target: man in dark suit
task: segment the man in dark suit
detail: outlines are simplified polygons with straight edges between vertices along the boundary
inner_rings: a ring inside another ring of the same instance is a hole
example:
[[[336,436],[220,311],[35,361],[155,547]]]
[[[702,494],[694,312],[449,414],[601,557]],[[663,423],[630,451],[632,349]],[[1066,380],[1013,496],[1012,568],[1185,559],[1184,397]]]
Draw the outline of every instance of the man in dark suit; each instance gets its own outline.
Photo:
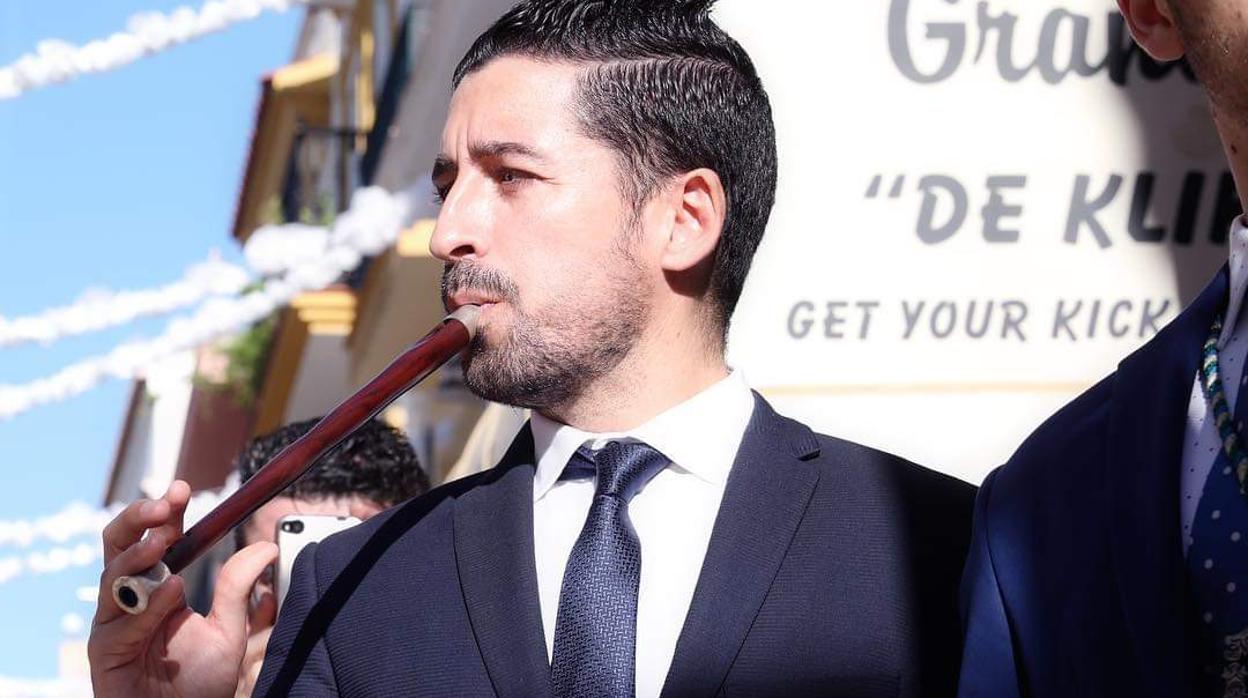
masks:
[[[1248,278],[1248,230],[1240,218],[1231,226],[1231,260],[1193,304],[1147,345],[1123,361],[1116,372],[1042,424],[1006,465],[986,478],[977,500],[975,533],[963,584],[967,632],[960,691],[962,696],[1160,696],[1245,696],[1248,620],[1248,505],[1242,493],[1248,462],[1241,445],[1248,402],[1244,392],[1248,321],[1242,309]],[[1186,55],[1206,90],[1243,202],[1248,181],[1248,96],[1244,58],[1248,53],[1248,5],[1239,0],[1118,0],[1138,44],[1159,60],[1176,60]]]
[[[715,694],[885,696],[952,695],[958,662],[957,581],[969,535],[973,488],[879,452],[824,436],[775,413],[724,361],[727,327],[775,197],[776,149],[769,102],[748,55],[709,19],[710,0],[530,0],[517,6],[480,37],[461,63],[433,180],[443,204],[430,249],[447,264],[442,291],[448,308],[481,305],[480,330],[463,360],[466,383],[486,399],[532,408],[534,415],[497,468],[437,490],[303,552],[266,657],[258,694],[341,695],[685,696]],[[94,667],[96,688],[154,682],[137,658]],[[107,610],[92,642],[136,632],[112,623],[139,623]],[[123,564],[111,559],[103,581],[150,562],[142,549]],[[181,671],[202,671],[196,656],[176,656]]]

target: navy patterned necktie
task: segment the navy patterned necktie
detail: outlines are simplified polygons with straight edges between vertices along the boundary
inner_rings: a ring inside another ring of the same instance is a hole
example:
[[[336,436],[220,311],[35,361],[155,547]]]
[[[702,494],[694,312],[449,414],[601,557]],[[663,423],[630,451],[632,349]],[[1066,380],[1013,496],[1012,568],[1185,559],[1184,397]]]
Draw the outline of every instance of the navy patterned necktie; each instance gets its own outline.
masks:
[[[670,461],[653,448],[641,443],[611,442],[594,454],[583,447],[572,458],[564,475],[596,474],[596,488],[585,524],[570,554],[561,587],[554,637],[551,677],[555,695],[560,698],[633,696],[635,684],[636,617],[641,564],[640,544],[628,515],[628,504],[635,494]]]
[[[1211,687],[1218,686],[1217,695],[1241,695],[1248,686],[1248,549],[1248,504],[1241,493],[1238,479],[1224,449],[1218,449],[1218,455],[1205,483],[1191,530],[1192,539],[1187,559],[1190,584],[1205,638],[1206,670]],[[1248,386],[1240,386],[1232,420],[1240,433],[1245,433],[1242,426],[1248,413]]]

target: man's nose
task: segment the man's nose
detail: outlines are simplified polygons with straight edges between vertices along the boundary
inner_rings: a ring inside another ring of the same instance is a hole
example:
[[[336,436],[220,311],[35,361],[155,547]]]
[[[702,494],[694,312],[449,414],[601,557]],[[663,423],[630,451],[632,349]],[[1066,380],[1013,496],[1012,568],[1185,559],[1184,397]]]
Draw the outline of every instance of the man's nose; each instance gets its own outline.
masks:
[[[488,252],[489,222],[488,200],[484,196],[478,178],[461,177],[448,193],[439,213],[436,228],[430,240],[430,250],[433,255],[444,262],[456,262],[466,259],[479,259]]]

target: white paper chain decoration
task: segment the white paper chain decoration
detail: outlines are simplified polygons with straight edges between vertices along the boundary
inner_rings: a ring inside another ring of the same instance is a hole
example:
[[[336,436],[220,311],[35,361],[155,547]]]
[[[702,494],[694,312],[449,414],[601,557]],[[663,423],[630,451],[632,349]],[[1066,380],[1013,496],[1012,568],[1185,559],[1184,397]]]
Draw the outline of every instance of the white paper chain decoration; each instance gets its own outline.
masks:
[[[0,349],[35,342],[46,344],[65,338],[120,326],[141,318],[163,315],[194,305],[207,297],[238,294],[251,280],[251,276],[241,267],[225,262],[214,252],[206,261],[193,266],[177,281],[157,288],[128,291],[89,290],[71,305],[50,309],[34,315],[9,319],[0,315]]]
[[[44,40],[37,43],[34,52],[25,54],[8,66],[0,67],[0,100],[15,98],[28,91],[71,80],[84,75],[111,71],[167,49],[225,29],[232,25],[254,19],[266,11],[284,11],[295,5],[301,4],[306,0],[208,0],[198,10],[186,5],[168,13],[147,12],[134,15],[127,21],[126,30],[79,46],[57,39]]]
[[[74,503],[54,515],[35,519],[0,522],[0,532],[7,534],[7,539],[0,539],[0,544],[15,544],[25,546],[41,538],[62,542],[77,536],[89,536],[89,540],[70,546],[59,546],[27,553],[0,556],[0,586],[24,576],[56,573],[71,568],[89,566],[101,560],[102,530],[125,506],[121,504],[105,509],[94,509],[82,503]],[[190,499],[184,517],[185,526],[189,528],[239,488],[239,477],[233,472],[222,489],[197,491]]]
[[[25,554],[0,557],[0,586],[20,577],[56,573],[67,569],[93,565],[102,559],[101,542],[97,540],[91,543],[82,542],[74,546],[57,547]]]
[[[98,537],[104,527],[117,511],[94,508],[82,502],[74,502],[55,514],[28,520],[0,520],[0,547],[7,546],[28,547],[41,540],[48,540],[58,543],[63,543],[75,537],[86,535]]]
[[[324,241],[315,254],[297,255],[299,264],[286,270],[283,276],[267,281],[260,290],[238,297],[209,299],[191,316],[173,319],[158,338],[121,344],[105,355],[86,359],[67,367],[53,375],[20,385],[0,386],[0,420],[10,419],[34,407],[59,402],[92,389],[108,378],[128,380],[142,375],[144,368],[176,352],[195,348],[221,335],[256,322],[305,291],[321,289],[357,267],[364,256],[378,254],[394,243],[402,229],[411,223],[428,185],[420,185],[394,195],[377,186],[356,190],[348,210],[339,215],[333,227],[319,239]],[[296,224],[261,227],[248,242],[245,254],[251,264],[267,270],[281,268],[279,251],[286,249],[286,236],[308,236],[308,226]]]

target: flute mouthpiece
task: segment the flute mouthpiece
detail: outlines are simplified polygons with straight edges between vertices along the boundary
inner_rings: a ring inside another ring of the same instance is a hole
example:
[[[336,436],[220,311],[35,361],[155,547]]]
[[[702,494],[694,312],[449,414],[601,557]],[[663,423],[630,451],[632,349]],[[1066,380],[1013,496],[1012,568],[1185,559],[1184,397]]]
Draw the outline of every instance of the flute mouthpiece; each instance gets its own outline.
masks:
[[[446,320],[455,320],[463,324],[469,333],[470,339],[476,335],[478,320],[481,309],[478,305],[467,304],[459,307],[453,312],[447,316]]]

